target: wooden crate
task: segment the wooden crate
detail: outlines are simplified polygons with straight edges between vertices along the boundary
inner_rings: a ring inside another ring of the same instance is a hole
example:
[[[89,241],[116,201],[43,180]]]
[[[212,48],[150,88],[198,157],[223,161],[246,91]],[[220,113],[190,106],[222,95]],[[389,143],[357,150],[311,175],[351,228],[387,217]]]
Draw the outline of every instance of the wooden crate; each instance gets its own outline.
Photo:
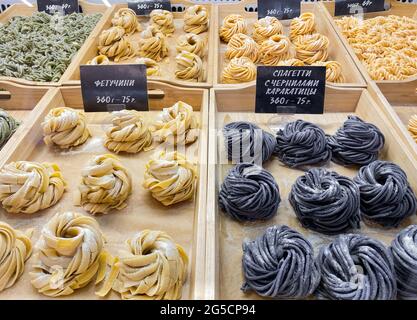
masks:
[[[213,6],[210,4],[201,4],[208,10],[210,22],[209,23],[209,31],[199,34],[207,39],[208,48],[205,56],[202,60],[204,69],[204,80],[200,82],[177,79],[175,76],[176,65],[175,58],[177,54],[176,45],[176,41],[179,36],[186,33],[183,29],[183,24],[184,10],[189,7],[196,4],[189,0],[171,0],[172,5],[181,6],[183,11],[173,12],[175,29],[173,36],[167,37],[168,53],[168,57],[158,63],[161,69],[161,76],[150,76],[149,79],[186,87],[198,87],[209,88],[212,86],[213,68],[214,53],[211,47],[214,29]],[[72,65],[69,71],[69,77],[64,80],[63,85],[78,85],[80,82],[80,75],[79,66],[85,64],[90,60],[99,54],[97,49],[98,43],[98,36],[89,39],[85,46],[81,49],[77,62]],[[97,35],[112,26],[111,21],[114,15],[119,9],[127,7],[127,4],[117,4],[112,7],[110,14],[106,15],[106,20],[100,25],[100,29]],[[138,18],[143,30],[149,25],[150,17],[140,16]],[[128,38],[135,44],[139,41],[141,32],[137,32]],[[119,63],[134,63],[139,56],[123,61]]]
[[[89,38],[93,38],[97,37],[97,33],[100,28],[100,26],[104,23],[107,16],[106,12],[110,10],[107,6],[99,4],[90,3],[83,1],[79,1],[79,4],[84,14],[102,13],[103,17],[99,21],[76,55],[75,54],[71,63],[58,82],[50,82],[32,81],[24,79],[10,77],[0,76],[0,80],[6,80],[29,86],[43,86],[56,87],[61,85],[64,80],[68,78],[69,74],[69,70],[72,70],[71,66],[75,63],[77,63],[79,55],[83,48],[87,43]],[[10,20],[10,18],[17,16],[32,16],[37,10],[37,6],[30,7],[24,4],[14,4],[5,11],[0,15],[0,23],[4,23]]]
[[[143,229],[162,230],[167,232],[178,244],[182,245],[189,256],[188,277],[183,289],[183,299],[198,299],[203,297],[204,293],[206,196],[208,108],[208,89],[183,89],[166,84],[149,82],[150,96],[150,111],[142,114],[153,119],[163,107],[169,107],[180,100],[192,105],[199,118],[201,128],[198,140],[186,148],[186,156],[196,163],[199,177],[193,201],[188,201],[169,207],[165,207],[157,201],[142,186],[145,165],[155,151],[142,152],[134,155],[119,154],[119,158],[131,173],[133,181],[133,192],[127,202],[127,207],[119,211],[115,210],[105,215],[95,215],[107,240],[105,247],[110,253],[117,254],[120,249],[125,248],[125,240]],[[65,106],[76,108],[83,108],[80,87],[52,88],[37,106],[25,133],[20,135],[15,141],[14,148],[9,150],[7,155],[0,160],[0,168],[12,161],[24,160],[54,162],[59,165],[68,184],[67,189],[60,201],[53,207],[31,215],[6,213],[4,209],[0,209],[1,220],[19,229],[36,228],[32,239],[33,245],[38,241],[41,229],[50,218],[57,212],[74,211],[89,215],[82,207],[73,206],[73,196],[81,178],[81,170],[94,155],[110,153],[103,145],[104,131],[102,126],[109,123],[109,113],[87,113],[88,126],[92,135],[85,144],[71,150],[63,151],[44,145],[41,124],[49,110],[56,107]],[[34,260],[32,256],[26,263],[25,273],[14,286],[0,293],[0,299],[48,299],[31,287],[29,274]],[[93,292],[101,286],[95,287],[92,282],[85,288],[78,290],[66,299],[97,299]],[[113,292],[107,298],[118,299],[119,295]]]
[[[398,105],[410,105],[417,104],[417,75],[416,75],[406,80],[388,81],[376,81],[378,86],[391,104]],[[368,83],[373,81],[369,75],[365,67],[358,58],[334,21],[334,17],[335,5],[334,1],[326,1],[319,4],[324,9],[325,15],[335,31],[335,33],[342,42]],[[384,16],[393,15],[410,17],[417,20],[417,3],[405,3],[393,0],[391,0],[391,5],[390,9],[382,12],[365,13],[364,15],[365,19],[373,18],[377,16]]]
[[[233,166],[227,159],[227,152],[224,147],[221,130],[226,123],[242,120],[255,123],[267,131],[271,132],[267,125],[268,121],[273,115],[269,114],[254,114],[254,86],[242,86],[238,89],[215,88],[210,91],[210,108],[209,121],[210,125],[207,212],[206,295],[206,299],[255,299],[262,298],[253,293],[245,294],[239,290],[244,280],[241,269],[242,247],[243,240],[247,238],[253,239],[262,234],[267,227],[276,224],[283,224],[295,229],[304,234],[313,245],[317,254],[317,248],[323,244],[329,243],[334,237],[322,235],[303,228],[296,217],[288,200],[290,190],[297,177],[302,175],[304,171],[287,168],[276,158],[264,163],[264,167],[273,174],[279,186],[282,201],[278,209],[277,215],[269,221],[250,223],[242,223],[236,222],[225,215],[218,206],[218,194],[220,186],[228,172]],[[389,119],[379,112],[379,106],[366,89],[354,88],[348,90],[343,88],[339,96],[340,100],[334,99],[326,99],[325,115],[296,115],[294,119],[302,119],[318,124],[327,134],[333,134],[342,124],[350,114],[354,114],[378,126],[385,136],[386,140],[386,145],[382,153],[381,159],[388,160],[400,165],[405,171],[414,190],[417,191],[417,178],[415,174],[417,165],[407,147],[397,135]],[[378,239],[388,245],[401,228],[387,230],[377,227],[371,227],[361,223],[361,233],[365,234]],[[358,170],[341,166],[331,162],[325,168],[346,176],[353,177]],[[400,226],[403,227],[411,223],[417,223],[417,216],[414,215]],[[349,105],[340,105],[340,101],[348,101]],[[351,98],[359,93],[359,99]]]
[[[12,82],[0,80],[0,108],[5,110],[13,117],[21,122],[21,124],[13,135],[0,151],[0,159],[5,154],[7,154],[7,150],[14,147],[14,140],[26,131],[26,126],[31,117],[32,111],[41,99],[47,92],[50,87],[34,86],[27,86]]]
[[[332,26],[327,20],[322,9],[315,3],[309,3],[303,2],[301,8],[301,12],[311,12],[315,14],[316,20],[317,32],[318,32],[328,37],[330,41],[329,52],[329,56],[328,60],[335,60],[341,63],[346,82],[341,84],[333,83],[327,83],[328,90],[333,90],[334,88],[347,87],[366,87],[366,83],[355,64],[340,40],[335,34]],[[222,87],[227,88],[233,87],[238,88],[240,84],[221,84],[221,77],[222,71],[229,61],[225,57],[225,52],[227,48],[227,44],[221,41],[218,33],[224,18],[231,14],[238,13],[244,17],[248,25],[248,34],[252,34],[253,24],[257,21],[258,17],[257,12],[249,12],[247,8],[256,8],[257,2],[253,0],[243,0],[238,3],[231,3],[215,6],[214,10],[215,14],[215,26],[214,49],[216,57],[214,63],[214,87],[218,88]],[[289,35],[290,20],[281,20],[284,27],[284,34]]]

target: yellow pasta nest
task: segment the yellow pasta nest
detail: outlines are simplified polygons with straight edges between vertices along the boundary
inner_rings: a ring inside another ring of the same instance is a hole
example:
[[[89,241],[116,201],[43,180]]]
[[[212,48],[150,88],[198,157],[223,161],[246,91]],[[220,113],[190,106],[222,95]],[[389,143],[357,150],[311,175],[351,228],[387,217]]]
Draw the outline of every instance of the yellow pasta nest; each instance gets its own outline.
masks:
[[[245,82],[249,82],[255,80],[256,76],[257,67],[250,59],[245,57],[239,58],[233,58],[224,69],[222,73],[222,77],[221,82],[227,84],[235,84]]]
[[[138,233],[126,241],[127,249],[122,251],[119,257],[116,257],[111,264],[111,271],[101,290],[96,294],[102,297],[106,296],[112,289],[120,293],[123,299],[154,299],[175,300],[181,298],[183,282],[186,282],[188,258],[183,248],[179,245],[174,243],[173,239],[165,232],[148,230],[145,230]]]
[[[173,34],[175,30],[174,24],[174,20],[172,12],[166,10],[158,9],[154,9],[150,14],[150,19],[152,26],[153,26],[162,33],[166,36],[169,36]]]
[[[105,142],[105,147],[114,152],[118,153],[120,152],[137,153],[150,147],[152,143],[152,135],[145,120],[138,111],[132,110],[122,110],[118,111],[112,112],[112,126],[106,130],[107,138]]]
[[[100,213],[106,214],[110,209],[122,209],[126,207],[126,201],[132,190],[132,183],[131,176],[127,169],[123,166],[118,157],[110,154],[107,154],[94,157],[81,172],[82,176],[82,180],[75,198],[75,205],[82,206],[87,211],[93,214]]]
[[[246,23],[244,19],[241,15],[237,14],[231,14],[224,18],[223,22],[221,28],[220,26],[219,35],[221,40],[227,43],[229,42],[233,35],[240,33],[246,34],[247,32],[247,27]]]
[[[328,61],[324,62],[316,62],[311,65],[316,66],[322,66],[326,67],[326,80],[329,82],[336,83],[340,83],[344,82],[344,78],[342,72],[342,67],[340,63],[336,61]]]
[[[260,45],[265,41],[269,39],[271,36],[284,33],[283,32],[283,26],[279,20],[277,18],[269,16],[267,16],[261,19],[260,19],[254,23],[253,30],[253,39]]]
[[[362,21],[354,17],[345,17],[335,21],[348,41],[356,54],[365,66],[373,80],[403,80],[411,77],[417,75],[417,21],[410,18],[391,15],[389,16],[380,16],[370,19]]]
[[[113,26],[117,26],[122,27],[125,31],[125,33],[130,35],[137,31],[141,31],[141,27],[139,22],[135,13],[132,9],[126,8],[120,8],[115,14],[112,20],[111,21]]]
[[[273,66],[277,65],[280,61],[285,60],[291,59],[294,55],[290,40],[286,36],[282,35],[274,35],[267,40],[263,42],[260,48],[259,53],[262,63],[268,66]]]
[[[154,124],[154,131],[153,135],[155,140],[159,142],[170,142],[171,144],[178,145],[190,144],[197,140],[198,136],[198,121],[196,115],[194,114],[192,106],[189,105],[181,101],[179,101],[171,107],[167,108],[163,108],[162,112],[158,116],[157,120]]]
[[[168,55],[168,49],[166,41],[166,38],[159,30],[152,26],[149,26],[146,30],[142,32],[142,39],[139,40],[139,44],[140,50],[139,52],[140,56],[150,58],[158,62]]]
[[[205,42],[200,36],[196,34],[188,33],[189,34],[182,35],[177,39],[177,43],[176,48],[178,52],[181,52],[185,51],[193,53],[197,55],[201,58],[205,57],[206,51],[206,44]]]
[[[34,269],[31,273],[31,282],[38,292],[51,297],[66,296],[71,294],[76,290],[84,287],[91,282],[94,276],[99,275],[105,270],[105,254],[103,251],[104,240],[98,224],[94,218],[71,212],[57,213],[43,228],[38,246],[39,249],[35,255]]]
[[[208,10],[204,6],[200,5],[194,5],[188,8],[187,8],[184,14],[184,32],[190,33],[199,34],[208,30],[209,24]]]
[[[316,33],[311,35],[304,35],[296,37],[293,41],[296,51],[296,58],[297,58],[305,63],[310,65],[315,62],[322,61],[322,62],[326,61],[328,57],[328,53],[329,39],[325,36],[321,34]]]
[[[143,64],[146,66],[146,70],[147,76],[160,76],[160,68],[157,62],[150,58],[140,58],[136,59],[136,61],[137,64]]]
[[[295,18],[291,20],[290,27],[290,37],[292,40],[297,37],[301,35],[306,35],[315,33],[315,17],[313,13],[311,13],[307,12],[300,15],[300,17]]]
[[[280,61],[277,65],[280,66],[305,66],[304,62],[298,59],[294,58],[286,60],[284,60]]]
[[[109,60],[106,55],[99,55],[95,57],[87,62],[87,65],[108,65],[110,61]]]
[[[98,47],[99,53],[113,59],[116,62],[132,58],[135,54],[135,51],[131,43],[125,35],[125,30],[121,27],[117,26],[103,31],[99,36],[98,43]]]
[[[20,161],[7,164],[0,170],[0,200],[4,209],[8,212],[13,213],[22,213],[31,214],[50,207],[57,203],[61,198],[65,190],[66,184],[59,167],[55,164],[24,161]]]
[[[176,56],[177,70],[175,72],[176,78],[184,80],[192,80],[201,81],[203,76],[203,64],[201,58],[197,55],[193,53],[184,51],[180,53]]]
[[[6,223],[0,221],[0,292],[13,286],[23,273],[25,268],[25,261],[31,256],[32,250],[32,246],[30,236],[18,230],[16,230]]]
[[[413,139],[417,142],[417,115],[413,115],[410,119],[408,125],[408,130],[410,133]]]
[[[86,117],[83,111],[73,109],[66,107],[60,107],[51,109],[41,124],[44,136],[44,142],[48,145],[55,145],[65,149],[83,144],[91,135],[87,127]]]
[[[250,59],[256,63],[259,58],[259,47],[255,41],[250,37],[241,33],[233,35],[228,44],[227,49],[225,53],[226,59],[230,59],[242,57],[246,57]]]
[[[153,197],[164,205],[167,206],[184,201],[188,200],[193,198],[197,174],[195,166],[185,158],[185,156],[177,152],[160,152],[157,157],[151,160],[146,164],[145,175],[145,180],[143,184],[144,188],[150,191]]]

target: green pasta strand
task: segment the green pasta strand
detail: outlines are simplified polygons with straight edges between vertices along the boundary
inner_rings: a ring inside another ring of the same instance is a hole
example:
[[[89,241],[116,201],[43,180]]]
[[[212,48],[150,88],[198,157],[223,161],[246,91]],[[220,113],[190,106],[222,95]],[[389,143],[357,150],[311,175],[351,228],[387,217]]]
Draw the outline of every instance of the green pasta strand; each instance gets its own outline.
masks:
[[[20,122],[8,114],[5,110],[1,109],[0,110],[0,149],[4,146],[16,130],[20,124]]]
[[[21,78],[34,81],[45,82],[57,82],[68,67],[72,59],[100,19],[102,15],[98,14],[86,15],[77,13],[73,13],[65,16],[55,15],[51,16],[43,12],[37,12],[30,17],[20,16],[13,17],[10,21],[0,26],[0,75],[10,77]]]

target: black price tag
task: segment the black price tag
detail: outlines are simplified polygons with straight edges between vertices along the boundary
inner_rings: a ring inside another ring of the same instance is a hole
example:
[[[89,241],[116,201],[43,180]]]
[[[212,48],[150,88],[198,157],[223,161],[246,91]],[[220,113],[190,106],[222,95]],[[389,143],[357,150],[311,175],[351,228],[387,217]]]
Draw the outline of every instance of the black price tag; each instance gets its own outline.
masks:
[[[258,0],[258,17],[259,19],[263,18],[267,16],[272,16],[277,18],[280,20],[285,20],[294,18],[299,16],[301,11],[301,0]]]
[[[49,14],[59,13],[64,15],[74,13],[78,13],[79,11],[79,7],[78,0],[37,0],[38,11],[41,12],[43,11]]]
[[[326,67],[313,67],[309,66],[303,67],[276,67],[258,66],[257,71],[256,98],[256,113],[287,113],[310,114],[320,114],[324,113],[325,84],[326,84]]]
[[[171,4],[170,0],[138,0],[140,1],[128,2],[128,7],[134,11],[135,11],[136,15],[141,16],[149,16],[152,10],[159,9],[170,11],[171,11]]]
[[[98,66],[84,65],[80,66],[81,86],[85,112],[108,112],[125,109],[132,109],[140,111],[148,111],[147,79],[146,74],[146,66],[142,64],[124,64],[120,65],[102,65]]]
[[[372,12],[385,11],[385,0],[336,0],[335,5],[335,16],[348,15],[359,14],[363,13]]]

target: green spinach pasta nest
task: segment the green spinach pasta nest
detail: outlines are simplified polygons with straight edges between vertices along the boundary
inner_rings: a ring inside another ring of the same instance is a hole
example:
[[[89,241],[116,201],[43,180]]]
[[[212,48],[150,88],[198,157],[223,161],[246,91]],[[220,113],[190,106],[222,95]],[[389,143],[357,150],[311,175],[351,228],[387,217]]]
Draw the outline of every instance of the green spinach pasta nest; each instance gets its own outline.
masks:
[[[29,17],[23,16],[17,16],[12,18],[6,23],[0,26],[0,76],[12,77],[35,81],[46,82],[55,82],[59,80],[70,63],[72,58],[80,48],[101,17],[101,14],[84,15],[77,13],[73,13],[69,15],[63,16],[56,15],[52,16],[42,12],[36,13]]]

